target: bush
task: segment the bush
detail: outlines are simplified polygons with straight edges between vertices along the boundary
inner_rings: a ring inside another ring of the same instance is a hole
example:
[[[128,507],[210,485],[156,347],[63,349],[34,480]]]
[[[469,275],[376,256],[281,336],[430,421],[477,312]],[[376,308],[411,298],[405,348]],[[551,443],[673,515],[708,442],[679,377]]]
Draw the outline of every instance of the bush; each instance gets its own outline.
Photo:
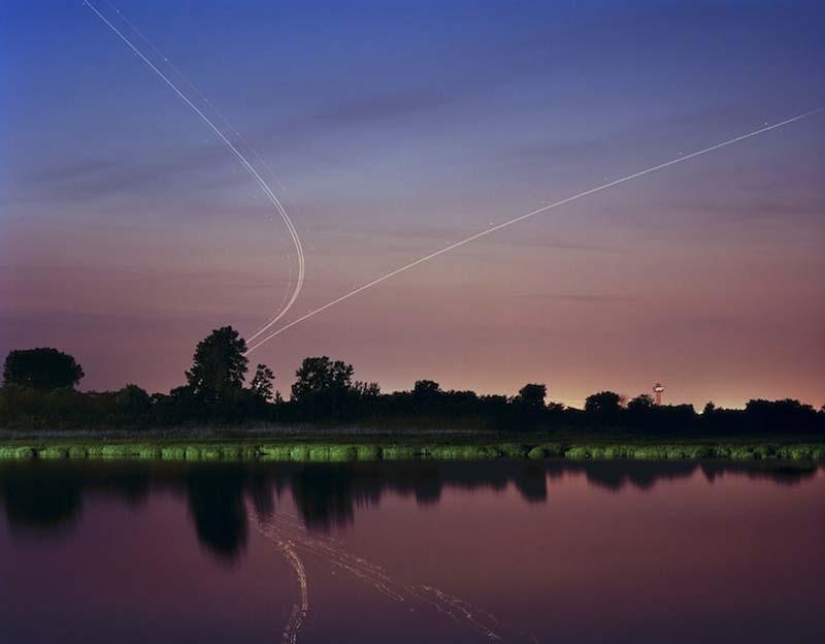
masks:
[[[86,447],[73,445],[68,448],[68,457],[74,459],[85,459],[89,457],[89,453]]]
[[[180,461],[185,460],[186,452],[186,448],[182,446],[173,445],[169,446],[163,446],[160,451],[160,458],[163,460]]]
[[[353,446],[337,445],[329,446],[328,454],[328,458],[330,461],[343,462],[353,461],[358,459],[358,450]]]
[[[28,459],[35,458],[37,454],[35,449],[27,446],[11,447],[4,447],[0,446],[0,460],[5,460]]]
[[[531,450],[529,447],[523,444],[513,443],[504,443],[496,446],[503,456],[509,458],[522,458],[527,457]]]
[[[51,460],[58,459],[64,459],[68,458],[68,449],[61,446],[48,446],[37,451],[37,457],[41,459],[47,459]]]
[[[411,460],[417,458],[420,454],[419,450],[416,448],[408,446],[387,446],[382,448],[382,458],[388,460]]]
[[[590,456],[590,452],[588,448],[584,446],[575,446],[567,449],[564,453],[564,457],[567,459],[579,460],[589,458]]]
[[[290,447],[285,445],[262,445],[259,449],[261,460],[270,461],[277,461],[282,462],[290,460]]]
[[[359,445],[355,447],[357,460],[362,461],[373,461],[381,459],[381,451],[379,447],[374,445]]]

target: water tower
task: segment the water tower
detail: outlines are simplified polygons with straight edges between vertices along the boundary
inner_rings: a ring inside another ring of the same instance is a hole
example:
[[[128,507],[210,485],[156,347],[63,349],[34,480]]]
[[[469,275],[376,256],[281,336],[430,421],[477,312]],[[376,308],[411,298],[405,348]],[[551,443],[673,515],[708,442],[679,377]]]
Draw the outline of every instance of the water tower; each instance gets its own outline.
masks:
[[[656,383],[653,387],[653,391],[655,395],[655,404],[660,407],[662,403],[662,394],[664,391],[664,386],[660,382],[656,382]]]

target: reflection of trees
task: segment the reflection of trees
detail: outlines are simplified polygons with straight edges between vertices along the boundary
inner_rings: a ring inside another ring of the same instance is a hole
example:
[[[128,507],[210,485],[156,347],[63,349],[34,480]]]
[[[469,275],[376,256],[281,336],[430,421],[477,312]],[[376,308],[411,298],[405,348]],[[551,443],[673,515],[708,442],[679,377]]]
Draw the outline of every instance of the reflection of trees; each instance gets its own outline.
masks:
[[[541,503],[546,501],[547,497],[547,474],[541,464],[536,462],[527,462],[515,476],[514,484],[516,488],[529,503]]]
[[[652,488],[659,481],[667,481],[689,477],[697,470],[697,463],[688,461],[651,462],[625,461],[592,461],[576,466],[584,470],[588,482],[615,491],[619,490],[629,484],[637,488],[645,490]]]
[[[272,482],[266,475],[259,471],[252,471],[248,479],[248,484],[249,494],[254,509],[257,516],[260,521],[264,521],[272,517],[275,512],[275,501]],[[276,488],[280,494],[280,485]]]
[[[291,480],[292,494],[297,508],[306,526],[311,529],[329,530],[332,525],[345,525],[352,522],[354,514],[353,502],[356,492],[353,488],[353,469],[346,464],[309,464],[300,468],[292,474]]]
[[[82,505],[82,484],[80,472],[72,469],[48,467],[41,463],[32,463],[26,467],[10,466],[2,470],[2,489],[8,521],[11,528],[33,528],[47,533],[69,525],[79,518]]]
[[[701,463],[702,471],[708,481],[712,482],[718,477],[728,474],[740,474],[756,479],[768,479],[778,484],[791,485],[797,485],[806,479],[814,477],[818,467],[812,463],[786,463],[756,462],[741,463],[729,462],[714,462],[710,461]]]
[[[91,489],[119,497],[134,507],[148,499],[149,485],[149,475],[146,465],[123,463],[117,465],[98,463],[81,465],[64,462],[34,461],[30,463],[7,463],[0,467],[0,495],[4,500],[8,521],[12,528],[38,528],[47,532],[69,525],[80,517],[82,510],[83,494]]]
[[[248,538],[247,514],[244,501],[246,494],[260,519],[264,520],[275,513],[275,496],[289,488],[301,520],[308,529],[325,531],[354,522],[357,508],[377,504],[386,492],[414,498],[418,505],[436,505],[446,489],[502,490],[512,485],[528,503],[546,503],[549,487],[568,473],[583,473],[590,484],[616,491],[630,485],[647,491],[657,482],[692,476],[699,467],[710,482],[723,473],[768,479],[780,484],[797,484],[815,475],[816,467],[797,464],[763,462],[751,463],[673,461],[669,462],[599,461],[580,462],[499,460],[472,462],[431,461],[309,464],[183,464],[32,462],[0,465],[0,498],[11,528],[34,528],[54,534],[80,517],[84,495],[92,492],[122,499],[129,507],[147,500],[151,488],[185,492],[199,542],[212,554],[227,562],[236,559],[245,549]]]
[[[247,541],[247,517],[243,497],[246,475],[243,465],[194,465],[187,470],[186,479],[189,510],[193,519],[200,542],[220,557],[231,560],[236,558],[245,548]]]

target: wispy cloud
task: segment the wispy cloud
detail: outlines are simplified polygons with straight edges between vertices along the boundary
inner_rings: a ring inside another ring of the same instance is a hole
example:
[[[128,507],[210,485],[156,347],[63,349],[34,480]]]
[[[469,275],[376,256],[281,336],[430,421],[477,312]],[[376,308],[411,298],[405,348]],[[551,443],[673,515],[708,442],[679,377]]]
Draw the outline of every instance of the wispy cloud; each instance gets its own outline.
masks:
[[[412,117],[422,113],[431,111],[447,104],[455,98],[435,88],[419,88],[343,101],[326,105],[315,113],[312,118],[322,123],[350,126],[367,126],[372,127],[377,123]]]

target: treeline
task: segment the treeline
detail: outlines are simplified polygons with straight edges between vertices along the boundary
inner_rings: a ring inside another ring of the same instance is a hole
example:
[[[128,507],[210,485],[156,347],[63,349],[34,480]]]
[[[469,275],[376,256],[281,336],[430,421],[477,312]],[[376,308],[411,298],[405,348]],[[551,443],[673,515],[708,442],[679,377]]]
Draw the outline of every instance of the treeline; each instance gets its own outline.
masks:
[[[629,486],[646,491],[662,480],[686,479],[700,472],[711,482],[718,476],[745,476],[787,485],[816,477],[816,468],[779,466],[772,464],[673,461],[669,462],[541,461],[500,460],[476,462],[411,461],[399,467],[392,463],[280,464],[276,467],[233,463],[159,466],[132,462],[100,463],[94,468],[77,467],[64,461],[46,462],[35,468],[27,464],[13,464],[0,468],[0,504],[10,530],[23,529],[54,534],[83,515],[85,495],[105,496],[109,501],[125,503],[132,509],[147,501],[153,488],[173,492],[186,500],[187,515],[206,551],[224,560],[233,560],[244,551],[250,534],[249,512],[254,512],[258,522],[267,522],[283,500],[280,493],[287,490],[303,525],[312,532],[323,532],[352,524],[367,498],[370,506],[379,506],[387,492],[409,496],[420,506],[438,505],[446,490],[504,489],[512,485],[525,503],[545,503],[548,497],[548,488],[566,472],[582,472],[590,484],[614,491]]]
[[[710,402],[699,415],[692,405],[658,405],[645,393],[629,401],[612,391],[599,392],[588,397],[582,410],[547,401],[547,385],[536,383],[526,384],[516,396],[480,395],[472,391],[443,390],[434,380],[417,380],[412,390],[383,394],[377,383],[355,381],[353,365],[326,357],[306,357],[298,371],[288,400],[275,391],[273,370],[259,363],[247,385],[249,369],[245,342],[232,327],[219,328],[198,344],[184,385],[166,394],[150,394],[134,384],[114,392],[80,392],[76,388],[85,373],[73,357],[50,348],[11,352],[6,358],[0,395],[0,427],[8,429],[121,428],[136,429],[195,426],[223,426],[264,423],[315,426],[355,425],[380,428],[477,429],[508,431],[562,430],[599,433],[612,430],[650,435],[723,436],[742,434],[800,435],[825,434],[825,408],[819,410],[795,400],[750,400],[744,410],[718,409]]]

